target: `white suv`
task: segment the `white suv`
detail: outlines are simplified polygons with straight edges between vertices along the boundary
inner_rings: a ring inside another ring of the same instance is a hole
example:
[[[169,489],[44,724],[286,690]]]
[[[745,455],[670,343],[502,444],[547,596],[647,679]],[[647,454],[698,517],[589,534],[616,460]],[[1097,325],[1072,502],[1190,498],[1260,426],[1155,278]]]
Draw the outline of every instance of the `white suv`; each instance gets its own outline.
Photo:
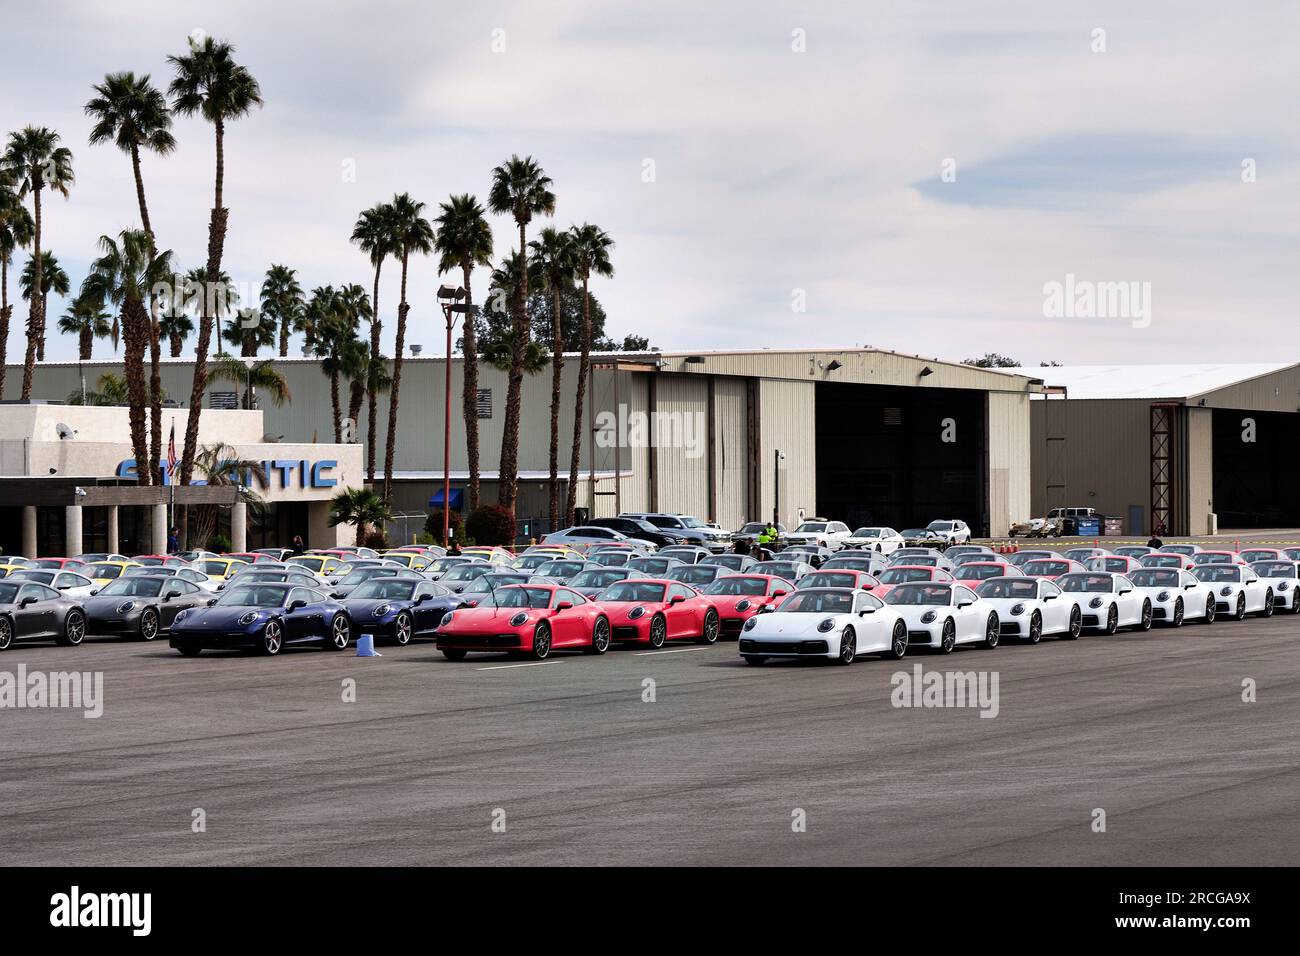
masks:
[[[848,547],[852,532],[843,522],[827,520],[821,517],[804,522],[785,536],[787,544],[813,544],[833,550],[839,550]]]
[[[943,539],[943,547],[969,543],[971,536],[971,531],[967,524],[960,520],[945,519],[930,522],[926,529]]]

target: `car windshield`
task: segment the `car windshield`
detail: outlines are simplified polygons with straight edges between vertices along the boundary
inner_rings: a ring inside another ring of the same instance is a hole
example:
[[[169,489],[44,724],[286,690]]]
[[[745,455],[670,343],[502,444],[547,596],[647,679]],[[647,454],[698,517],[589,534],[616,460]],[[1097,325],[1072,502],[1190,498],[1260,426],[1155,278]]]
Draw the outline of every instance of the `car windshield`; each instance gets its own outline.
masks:
[[[887,595],[886,602],[892,605],[916,606],[925,605],[936,606],[949,604],[951,600],[951,589],[948,585],[932,584],[907,584],[895,588]]]
[[[223,606],[246,606],[266,608],[283,606],[289,588],[285,586],[248,584],[232,588],[219,598],[216,603]]]
[[[1113,590],[1113,580],[1109,575],[1101,574],[1072,573],[1064,575],[1055,582],[1066,592],[1089,592],[1108,593]]]
[[[1278,553],[1271,549],[1253,550],[1250,549],[1239,552],[1240,557],[1248,563],[1252,563],[1268,560],[1278,560]]]
[[[919,568],[888,568],[879,575],[880,581],[885,584],[894,585],[914,582],[931,581],[932,573],[929,569]]]
[[[796,565],[790,562],[762,562],[756,565],[754,570],[760,573],[791,579],[797,576]]]
[[[159,595],[166,580],[155,577],[124,577],[109,583],[99,590],[98,596],[144,596],[153,597]]]
[[[350,599],[367,599],[410,600],[420,581],[389,578],[382,578],[366,582],[355,589],[350,595]]]
[[[852,536],[856,538],[874,538],[881,537],[881,529],[877,528],[871,528],[863,527],[855,530]]]
[[[638,558],[628,562],[628,567],[651,574],[664,574],[673,564],[674,559]]]
[[[549,555],[543,554],[534,554],[532,555],[526,555],[518,559],[514,562],[514,566],[522,570],[526,570],[530,571],[554,559]],[[435,567],[439,563],[435,561]]]
[[[322,568],[326,560],[324,557],[310,556],[297,556],[289,559],[289,563],[297,564],[307,568],[313,572],[319,572]]]
[[[54,576],[55,572],[36,570],[18,570],[11,573],[13,577],[24,580],[33,581],[44,584],[49,584]]]
[[[707,584],[713,581],[723,569],[708,565],[691,565],[684,567],[672,569],[668,573],[671,579],[693,585],[700,585]]]
[[[745,555],[731,554],[733,555],[724,555],[712,556],[705,559],[700,563],[707,565],[714,565],[734,570],[740,570],[750,559]]]
[[[857,586],[857,576],[852,572],[819,571],[810,573],[801,579],[799,587],[803,589],[814,587],[827,588],[853,588]]]
[[[851,592],[839,590],[818,589],[794,592],[781,603],[778,610],[784,613],[820,613],[841,614],[848,613],[852,610],[853,596]]]
[[[549,561],[537,568],[535,573],[545,576],[567,578],[583,570],[585,562],[581,561],[569,561]]]
[[[758,522],[752,522],[744,525],[737,533],[742,535],[755,534],[761,533],[766,527],[764,523]]]
[[[1122,556],[1109,556],[1105,557],[1097,557],[1090,559],[1090,569],[1109,571],[1119,573],[1125,573],[1129,568],[1128,559]]]
[[[85,576],[95,579],[114,579],[120,576],[122,572],[122,567],[118,565],[97,563],[89,565],[81,570]]]
[[[618,582],[612,585],[598,595],[597,600],[604,602],[658,603],[664,601],[665,591],[665,584],[632,580]]]
[[[220,561],[205,561],[198,564],[199,569],[208,575],[221,576],[226,574],[235,565]]]
[[[830,570],[856,570],[870,572],[872,568],[872,562],[868,559],[842,558],[836,558],[828,561],[823,564],[821,570],[825,571]]]
[[[1145,555],[1140,559],[1140,563],[1145,567],[1162,568],[1179,568],[1183,567],[1184,561],[1184,556],[1173,554],[1161,555],[1157,554]]]
[[[933,521],[927,525],[927,530],[940,532],[953,530],[953,523],[949,521]]]
[[[615,551],[607,551],[593,556],[591,560],[595,563],[611,567],[621,567],[627,564],[634,556],[630,553],[621,552]]]
[[[796,527],[796,533],[817,533],[826,530],[826,523],[818,522],[805,522]]]
[[[698,529],[707,527],[706,523],[697,518],[690,516],[685,516],[680,519],[685,527],[692,529]]]
[[[1138,569],[1131,574],[1130,579],[1136,587],[1177,587],[1180,583],[1180,574],[1178,570],[1160,569]]]
[[[1191,555],[1195,553],[1197,546],[1193,545],[1166,545],[1159,549],[1166,552],[1186,555]]]
[[[1240,569],[1233,565],[1203,565],[1193,569],[1192,573],[1196,575],[1201,581],[1208,583],[1227,583],[1240,581]]]
[[[539,587],[519,586],[508,586],[497,591],[481,602],[480,607],[519,608],[544,609],[548,607],[551,599],[552,592],[548,589]]]
[[[623,580],[627,577],[628,572],[620,569],[598,570],[588,569],[574,576],[569,583],[573,588],[605,588],[616,582]]]
[[[131,560],[140,565],[154,567],[163,564],[164,560],[163,558],[155,557],[149,556],[151,557],[136,557]]]
[[[463,565],[451,569],[440,579],[444,581],[472,581],[492,571],[492,566],[485,563],[474,563]]]
[[[976,589],[976,593],[983,598],[998,599],[1033,599],[1037,597],[1038,589],[1038,581],[1021,578],[1000,578],[983,582]]]
[[[716,595],[741,596],[763,596],[766,592],[767,582],[764,578],[744,576],[726,576],[716,580],[704,590],[703,594]]]
[[[255,582],[285,582],[289,577],[289,572],[283,571],[260,571],[251,571],[238,575],[238,579],[241,584]],[[300,574],[300,578],[304,576]]]
[[[1191,555],[1192,562],[1197,565],[1214,564],[1226,564],[1235,563],[1231,554],[1220,552],[1203,552]]]
[[[189,568],[180,569],[173,567],[134,567],[124,569],[120,577],[133,577],[145,575],[165,575],[169,576],[180,575],[183,571],[207,580],[206,577]],[[84,575],[88,568],[77,568],[77,573]]]
[[[442,558],[432,562],[426,570],[436,573],[442,573],[447,572],[456,567],[465,564],[470,564],[479,563],[476,559],[461,557],[451,557],[449,558]]]
[[[1296,565],[1292,562],[1271,560],[1255,562],[1250,566],[1260,577],[1281,578],[1296,578]]]
[[[1069,572],[1069,563],[1065,561],[1036,560],[1027,562],[1021,568],[1024,573],[1035,576],[1055,576]]]
[[[981,581],[1001,576],[1006,573],[1003,566],[992,564],[968,563],[961,567],[959,576],[964,579]]]
[[[344,576],[338,583],[342,586],[355,586],[370,580],[375,577],[381,577],[394,573],[379,567],[370,567],[356,570]]]
[[[0,582],[0,604],[11,604],[15,602],[17,593],[21,585],[20,583]]]

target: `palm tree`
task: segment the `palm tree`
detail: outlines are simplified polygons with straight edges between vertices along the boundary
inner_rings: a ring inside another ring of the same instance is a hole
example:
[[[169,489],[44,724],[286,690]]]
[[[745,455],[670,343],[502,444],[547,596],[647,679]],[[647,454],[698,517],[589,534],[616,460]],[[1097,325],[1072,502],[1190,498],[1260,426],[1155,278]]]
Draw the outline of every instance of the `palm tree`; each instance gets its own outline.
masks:
[[[441,214],[436,220],[438,228],[435,240],[435,250],[439,255],[439,275],[457,268],[461,270],[466,310],[463,323],[463,353],[464,357],[462,407],[466,433],[466,449],[469,468],[469,478],[466,490],[469,512],[478,508],[479,493],[478,376],[476,332],[476,313],[473,305],[471,275],[474,265],[490,266],[493,249],[493,237],[483,208],[472,195],[452,195],[448,201],[440,204]]]
[[[19,196],[33,195],[32,242],[36,262],[33,288],[44,288],[41,253],[42,219],[41,193],[46,187],[58,192],[66,198],[75,181],[70,150],[59,145],[59,134],[45,127],[29,126],[20,131],[10,133],[6,149],[0,160],[0,169],[16,186]],[[33,296],[30,301],[22,395],[24,401],[30,399],[38,339],[44,332],[43,300],[41,296]]]
[[[221,320],[235,313],[240,301],[237,286],[225,271],[217,272],[215,281],[209,282],[207,268],[200,266],[190,270],[185,274],[184,285],[185,304],[193,308],[201,323],[207,315],[215,325],[218,348],[217,355],[223,355]]]
[[[142,230],[123,230],[117,240],[103,235],[98,243],[103,254],[91,264],[90,272],[82,286],[81,297],[102,307],[104,303],[112,303],[121,311],[124,340],[124,370],[129,392],[129,416],[132,441],[140,484],[153,484],[156,476],[150,465],[149,449],[146,438],[145,410],[147,402],[144,371],[144,354],[150,340],[150,320],[146,302],[156,284],[167,280],[171,273],[170,251],[151,255],[149,236]]]
[[[234,346],[238,346],[242,357],[256,357],[261,347],[274,347],[277,341],[278,323],[260,310],[255,309],[237,310],[235,318],[221,334],[225,341]]]
[[[175,67],[176,75],[169,87],[175,112],[188,116],[200,113],[214,128],[216,156],[213,206],[209,225],[207,275],[220,275],[229,213],[223,204],[225,126],[228,121],[245,116],[263,103],[259,83],[247,69],[233,61],[234,48],[228,43],[207,36],[201,44],[192,43],[189,54],[169,56],[168,61]],[[205,311],[200,321],[189,410],[179,483],[188,485],[192,478],[203,399],[207,384],[207,355],[211,345],[213,320]],[[181,534],[183,546],[186,535],[182,517]]]
[[[69,405],[121,406],[129,403],[128,387],[125,377],[108,371],[99,377],[95,390],[87,390],[84,395],[80,389],[69,394],[66,401]]]
[[[215,357],[209,374],[210,381],[225,381],[236,385],[242,392],[239,405],[245,409],[253,409],[259,390],[267,395],[275,406],[280,407],[293,400],[287,380],[272,358],[255,360],[227,355]]]
[[[265,504],[264,500],[252,486],[255,484],[266,487],[266,474],[260,461],[239,458],[235,449],[226,443],[203,446],[196,456],[195,467],[205,484],[236,488],[240,499],[247,505],[250,516],[261,511]],[[183,519],[199,544],[205,547],[215,533],[219,517],[219,505],[200,505],[195,508],[195,519],[191,528],[187,519]],[[227,356],[227,360],[239,363],[238,359]]]
[[[546,227],[530,245],[544,288],[552,296],[554,321],[552,351],[552,391],[550,411],[549,504],[550,528],[556,529],[562,526],[557,523],[561,516],[558,478],[559,456],[559,420],[564,347],[561,297],[572,286],[576,269],[575,252],[571,233]]]
[[[367,347],[356,335],[362,316],[370,313],[369,298],[362,287],[354,284],[337,291],[329,287],[319,290],[308,309],[312,324],[308,334],[310,350],[321,360],[321,370],[330,379],[334,437],[336,443],[343,442],[340,380],[345,377],[355,382],[364,379],[369,358]]]
[[[157,247],[146,200],[140,160],[141,149],[148,149],[161,156],[171,153],[177,144],[170,130],[172,119],[165,97],[151,82],[148,73],[138,78],[130,71],[106,75],[104,82],[93,87],[97,95],[86,104],[85,113],[96,121],[89,135],[90,145],[111,142],[131,158],[136,194],[143,228],[148,237],[151,256],[156,255]],[[156,295],[151,295],[149,315],[150,385],[150,473],[157,473],[162,437],[161,413],[160,336]]]
[[[364,541],[369,527],[379,526],[393,518],[388,506],[380,496],[367,489],[354,487],[342,490],[331,499],[328,523],[332,528],[340,524],[353,526],[356,530],[356,539],[358,543]]]
[[[58,323],[60,333],[71,335],[77,335],[79,340],[79,359],[88,362],[92,357],[94,339],[108,337],[111,333],[110,314],[103,310],[102,303],[89,299],[84,299],[79,296],[72,303]]]
[[[32,242],[34,227],[32,219],[14,188],[15,178],[0,164],[0,398],[3,398],[8,340],[12,311],[8,296],[8,284],[9,270],[14,252],[19,248],[26,247]]]
[[[290,332],[304,305],[303,291],[297,280],[296,271],[283,265],[272,265],[268,270],[261,288],[261,313],[279,326],[278,353],[282,358],[288,355]]]
[[[194,331],[194,323],[181,309],[168,306],[161,313],[158,323],[160,336],[164,336],[168,339],[171,358],[179,358],[182,353],[185,339]]]
[[[60,296],[66,296],[70,289],[70,280],[53,253],[47,250],[40,257],[40,263],[33,254],[19,276],[20,291],[23,298],[30,300],[37,281],[38,264],[41,278],[41,327],[38,334],[36,350],[36,361],[44,362],[45,343],[45,319],[48,309],[48,299],[51,291]]]
[[[519,282],[514,291],[513,330],[513,359],[509,372],[499,480],[499,503],[513,512],[517,498],[517,472],[522,383],[527,346],[531,338],[528,308],[528,271],[525,263],[528,248],[526,234],[528,224],[535,215],[554,215],[556,199],[551,191],[552,181],[532,157],[521,158],[515,155],[493,170],[488,205],[494,213],[511,215],[519,228]]]
[[[613,277],[614,271],[610,259],[610,251],[614,245],[613,241],[603,229],[589,223],[571,228],[576,274],[582,284],[583,301],[580,368],[576,391],[573,442],[565,520],[566,525],[572,525],[576,503],[577,479],[582,441],[582,424],[586,385],[590,375],[590,357],[592,334],[590,311],[589,280],[592,274],[604,277]]]
[[[433,246],[433,228],[423,214],[424,203],[413,200],[409,193],[394,195],[391,240],[391,247],[401,263],[400,295],[391,387],[389,391],[389,413],[387,428],[383,497],[386,504],[391,503],[394,454],[406,325],[409,306],[407,299],[407,285],[409,258],[412,253],[429,254]]]
[[[380,203],[361,213],[350,237],[369,258],[374,270],[372,302],[372,316],[370,322],[370,366],[372,370],[377,367],[380,357],[380,336],[382,325],[379,313],[379,286],[382,267],[385,260],[397,251],[392,247],[394,209],[390,203]],[[366,481],[373,484],[376,458],[377,436],[377,391],[368,381],[367,386],[368,405]]]

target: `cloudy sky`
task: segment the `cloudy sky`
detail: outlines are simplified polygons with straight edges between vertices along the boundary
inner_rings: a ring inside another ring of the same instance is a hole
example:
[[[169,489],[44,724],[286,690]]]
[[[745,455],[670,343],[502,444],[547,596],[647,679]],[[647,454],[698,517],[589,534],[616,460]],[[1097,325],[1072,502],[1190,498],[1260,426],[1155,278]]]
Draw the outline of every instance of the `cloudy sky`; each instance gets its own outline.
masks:
[[[56,128],[75,153],[76,188],[45,207],[46,243],[79,284],[98,237],[138,223],[129,159],[109,146],[89,147],[83,105],[106,72],[130,69],[169,81],[165,55],[182,51],[193,29],[229,39],[262,86],[266,107],[228,129],[226,201],[232,212],[224,264],[235,280],[255,287],[271,262],[298,268],[303,285],[371,281],[366,260],[347,240],[358,211],[403,190],[433,206],[455,191],[487,196],[491,168],[514,152],[536,156],[556,183],[556,223],[597,222],[614,237],[616,278],[595,283],[616,335],[635,331],[664,349],[872,345],[958,360],[994,349],[1026,362],[1259,361],[1294,337],[1300,192],[1296,87],[1300,5],[1280,0],[1239,8],[1212,2],[790,2],[415,2],[51,2],[5,5],[0,131],[35,123]],[[187,269],[203,261],[213,166],[211,128],[198,119],[177,119],[175,155],[145,160],[144,177],[159,242]],[[1125,316],[1045,317],[1045,284],[1075,281],[1150,283],[1150,324]],[[410,340],[441,351],[434,262],[413,264]],[[498,256],[513,248],[511,223],[495,221]],[[398,275],[389,269],[382,311],[395,313]],[[49,358],[76,358],[75,341],[54,338]],[[19,320],[9,342],[11,361],[23,348]],[[51,302],[51,325],[65,305]]]

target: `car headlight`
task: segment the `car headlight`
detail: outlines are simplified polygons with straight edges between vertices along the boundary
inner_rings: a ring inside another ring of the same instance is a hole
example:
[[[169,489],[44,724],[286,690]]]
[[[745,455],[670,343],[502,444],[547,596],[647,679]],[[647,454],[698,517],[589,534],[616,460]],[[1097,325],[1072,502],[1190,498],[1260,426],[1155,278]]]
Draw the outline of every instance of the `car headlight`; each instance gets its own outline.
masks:
[[[1010,609],[1010,613],[1014,616],[1023,614],[1026,606],[1022,603],[1017,603]]]
[[[1285,582],[1280,582],[1277,587],[1278,592],[1285,592],[1288,588],[1288,584]]]
[[[257,616],[256,612],[250,611],[243,615],[238,619],[238,623],[245,626],[251,624],[256,620]]]
[[[833,618],[826,618],[819,622],[817,629],[820,632],[828,632],[834,628],[835,622]]]
[[[189,609],[182,609],[173,619],[173,624],[180,622],[186,618],[190,613]]]
[[[747,620],[743,626],[742,630],[748,631],[753,630],[757,625],[758,621],[757,617],[752,617]]]
[[[921,622],[927,624],[933,623],[937,617],[935,610],[928,610],[921,616]]]
[[[448,611],[443,617],[441,621],[440,626],[446,626],[452,622],[454,616],[454,612]]]
[[[511,617],[509,622],[510,626],[516,627],[521,626],[526,623],[528,616],[526,612],[522,611]]]
[[[1170,599],[1170,595],[1168,591],[1162,591],[1157,594],[1156,598],[1158,602],[1166,602]]]
[[[1232,588],[1229,586],[1223,586],[1220,591],[1221,596],[1230,596],[1232,592]]]
[[[117,613],[128,613],[134,606],[134,602],[130,601],[125,601],[116,608]]]
[[[633,620],[638,619],[646,614],[646,609],[642,606],[637,606],[630,611],[628,617]]]
[[[751,602],[747,599],[743,599],[735,605],[735,609],[742,612],[749,609]]]
[[[387,614],[392,610],[392,606],[386,603],[380,605],[373,609],[372,614],[376,617],[381,617]]]
[[[1103,602],[1102,598],[1098,596],[1099,597],[1093,597],[1089,602],[1089,607],[1096,609],[1101,607]]]

